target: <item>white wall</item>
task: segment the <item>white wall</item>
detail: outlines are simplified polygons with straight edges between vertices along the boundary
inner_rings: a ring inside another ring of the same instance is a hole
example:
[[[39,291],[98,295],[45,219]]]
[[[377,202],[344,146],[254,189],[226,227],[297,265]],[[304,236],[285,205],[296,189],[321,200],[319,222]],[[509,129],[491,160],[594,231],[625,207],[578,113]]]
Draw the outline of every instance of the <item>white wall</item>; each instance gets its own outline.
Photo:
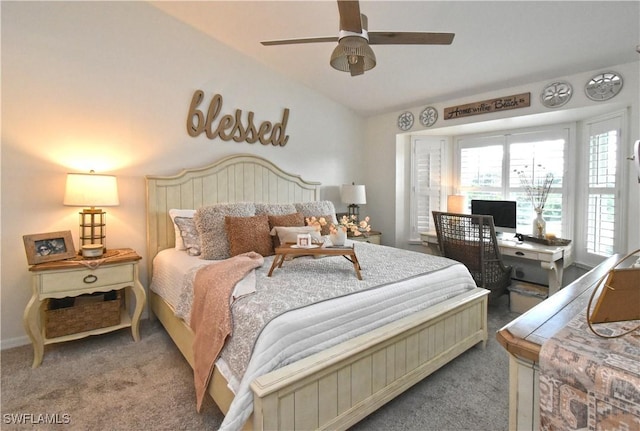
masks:
[[[78,208],[62,206],[66,173],[89,171],[116,174],[119,182],[120,206],[107,209],[107,247],[132,247],[143,255],[141,273],[146,286],[145,174],[173,174],[186,167],[199,166],[233,153],[251,153],[267,158],[289,172],[302,174],[305,179],[323,182],[322,196],[339,204],[338,185],[363,177],[356,159],[362,144],[363,120],[348,109],[279,76],[143,2],[2,2],[2,111],[1,234],[1,342],[3,348],[28,342],[22,326],[22,312],[32,292],[22,239],[25,234],[70,230],[78,248]],[[206,104],[215,92],[223,95],[223,113],[233,113],[237,109],[255,112],[256,121],[280,121],[284,107],[291,110],[287,129],[290,139],[285,148],[190,137],[186,131],[187,113],[193,92],[199,88],[207,93]]]
[[[640,61],[567,76],[559,77],[555,80],[536,82],[524,86],[507,88],[499,91],[473,95],[465,98],[438,103],[426,101],[423,105],[409,107],[399,111],[368,118],[366,122],[367,162],[372,163],[374,159],[380,169],[368,172],[365,181],[370,199],[371,215],[376,222],[376,229],[383,231],[384,244],[405,248],[422,249],[408,243],[409,231],[408,205],[409,165],[409,139],[412,134],[424,134],[436,136],[451,136],[574,121],[622,109],[629,109],[629,134],[623,137],[624,155],[632,155],[632,143],[640,137]],[[451,120],[442,119],[443,108],[527,92],[531,93],[531,107],[488,114],[483,114]],[[624,79],[624,85],[620,93],[607,102],[595,102],[587,98],[583,89],[586,82],[598,72],[617,71]],[[634,175],[629,175],[626,202],[628,206],[626,230],[629,239],[628,250],[640,249],[640,206],[639,201],[640,187]],[[574,92],[572,99],[562,108],[555,110],[542,106],[539,95],[546,85],[557,80],[565,80],[572,85]],[[439,117],[436,123],[428,129],[421,125],[418,120],[420,114],[426,106],[434,106],[438,111]],[[411,111],[416,119],[412,130],[402,135],[397,126],[397,118],[404,111]],[[632,170],[631,161],[622,168]]]

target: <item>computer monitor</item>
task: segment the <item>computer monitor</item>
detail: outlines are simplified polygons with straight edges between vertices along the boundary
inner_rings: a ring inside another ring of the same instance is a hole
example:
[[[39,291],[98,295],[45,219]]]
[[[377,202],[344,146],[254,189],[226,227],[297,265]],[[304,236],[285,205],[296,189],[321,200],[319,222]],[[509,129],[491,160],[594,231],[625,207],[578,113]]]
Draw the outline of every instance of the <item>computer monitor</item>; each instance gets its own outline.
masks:
[[[471,213],[478,215],[492,215],[496,232],[517,234],[516,229],[517,224],[516,211],[517,204],[516,201],[490,200],[471,200]]]

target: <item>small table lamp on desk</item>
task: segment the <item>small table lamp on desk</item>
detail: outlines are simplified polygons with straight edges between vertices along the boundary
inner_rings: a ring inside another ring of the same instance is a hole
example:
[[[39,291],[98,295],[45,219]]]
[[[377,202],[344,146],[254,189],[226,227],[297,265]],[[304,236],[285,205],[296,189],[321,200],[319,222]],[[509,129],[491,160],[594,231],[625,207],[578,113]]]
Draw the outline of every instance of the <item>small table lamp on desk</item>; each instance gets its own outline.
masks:
[[[99,175],[92,171],[88,174],[71,173],[67,174],[65,194],[63,204],[70,206],[80,206],[85,207],[80,213],[79,236],[81,252],[84,257],[100,257],[106,249],[106,214],[99,206],[118,206],[119,202],[116,177],[111,175]]]
[[[447,212],[454,213],[460,213],[460,214],[464,213],[465,207],[465,195],[448,195],[447,200]]]

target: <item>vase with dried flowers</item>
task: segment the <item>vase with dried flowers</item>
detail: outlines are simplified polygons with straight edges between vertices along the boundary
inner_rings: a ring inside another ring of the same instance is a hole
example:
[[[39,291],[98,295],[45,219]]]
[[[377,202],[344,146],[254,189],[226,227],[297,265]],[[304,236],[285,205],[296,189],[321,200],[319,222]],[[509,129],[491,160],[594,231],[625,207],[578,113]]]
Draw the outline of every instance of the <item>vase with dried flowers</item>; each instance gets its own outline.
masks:
[[[328,223],[324,217],[310,217],[305,219],[308,226],[315,226],[319,232],[324,226],[329,226],[329,238],[333,246],[344,246],[347,236],[367,236],[371,229],[369,224],[370,218],[366,217],[358,222],[355,216],[349,217],[345,215],[340,218],[337,224],[333,223]]]
[[[546,222],[543,216],[544,207],[554,178],[552,173],[548,172],[543,176],[536,177],[536,168],[544,170],[544,166],[538,165],[532,169],[532,174],[530,180],[523,170],[516,170],[519,177],[520,181],[533,205],[534,210],[536,214],[533,220],[532,227],[532,233],[535,238],[544,238],[546,233]],[[529,166],[524,166],[525,169]]]

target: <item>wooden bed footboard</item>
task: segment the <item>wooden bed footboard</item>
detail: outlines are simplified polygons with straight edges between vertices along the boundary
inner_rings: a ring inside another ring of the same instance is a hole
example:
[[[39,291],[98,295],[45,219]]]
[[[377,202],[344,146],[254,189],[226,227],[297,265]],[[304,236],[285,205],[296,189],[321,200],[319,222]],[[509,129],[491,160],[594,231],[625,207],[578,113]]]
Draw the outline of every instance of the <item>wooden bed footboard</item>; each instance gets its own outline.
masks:
[[[254,412],[245,429],[263,430],[326,429],[345,429],[362,419],[401,393],[478,343],[485,344],[488,338],[487,321],[488,290],[477,288],[419,312],[257,378],[251,385],[254,396]],[[192,340],[194,334],[183,321],[175,316],[171,307],[152,291],[150,295],[151,310],[161,322],[189,364],[193,366]],[[224,378],[216,369],[208,391],[223,413],[227,412],[233,397]]]
[[[362,419],[404,391],[478,343],[487,344],[487,291],[479,288],[395,322],[257,378],[251,385],[254,395],[253,430],[274,430],[345,429]]]

